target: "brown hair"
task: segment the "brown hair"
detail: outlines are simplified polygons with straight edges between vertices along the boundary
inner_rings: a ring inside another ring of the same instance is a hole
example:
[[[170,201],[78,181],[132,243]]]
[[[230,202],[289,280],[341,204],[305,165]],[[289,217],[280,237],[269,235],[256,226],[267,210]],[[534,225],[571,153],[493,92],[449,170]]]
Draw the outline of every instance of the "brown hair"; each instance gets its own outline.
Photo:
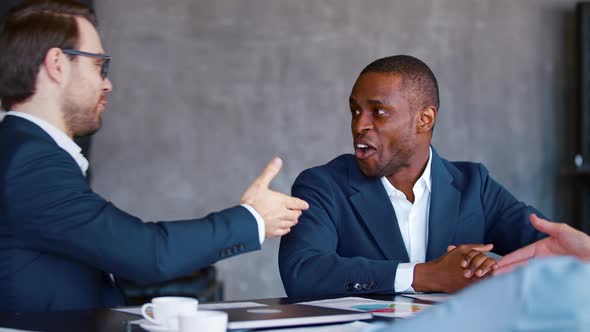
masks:
[[[77,23],[75,17],[85,18],[95,26],[97,25],[95,13],[88,7],[78,2],[67,0],[29,0],[18,6],[14,7],[2,21],[0,28],[0,99],[3,110],[8,110],[14,105],[24,102],[34,94],[37,75],[48,51],[52,48],[77,48],[79,35]]]

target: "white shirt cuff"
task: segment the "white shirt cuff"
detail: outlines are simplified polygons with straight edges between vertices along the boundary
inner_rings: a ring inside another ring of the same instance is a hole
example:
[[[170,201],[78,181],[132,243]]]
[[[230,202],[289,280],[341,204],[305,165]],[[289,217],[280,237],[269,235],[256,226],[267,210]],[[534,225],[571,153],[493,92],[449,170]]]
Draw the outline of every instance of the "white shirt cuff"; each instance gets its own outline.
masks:
[[[414,289],[411,286],[413,282],[413,278],[414,270],[416,263],[399,263],[396,272],[395,280],[394,285],[394,291],[398,293],[415,293]]]
[[[249,205],[247,204],[242,204],[241,206],[245,207],[255,218],[258,226],[258,231],[260,244],[262,245],[264,241],[265,237],[265,224],[263,219],[257,211]]]

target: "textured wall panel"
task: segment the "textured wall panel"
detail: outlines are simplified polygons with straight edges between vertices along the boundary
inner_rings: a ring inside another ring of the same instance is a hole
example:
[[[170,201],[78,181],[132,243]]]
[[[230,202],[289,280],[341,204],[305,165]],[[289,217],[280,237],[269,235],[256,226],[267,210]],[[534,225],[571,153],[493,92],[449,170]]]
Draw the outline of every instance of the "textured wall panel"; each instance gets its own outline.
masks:
[[[168,1],[146,0],[102,0],[96,2],[106,49],[113,55],[112,78],[114,87],[101,131],[96,135],[92,153],[95,189],[120,207],[149,220],[189,218],[238,203],[242,191],[273,155],[281,155],[286,165],[272,186],[286,193],[301,170],[330,160],[341,153],[352,151],[347,96],[361,68],[376,58],[399,53],[413,54],[429,64],[437,76],[441,89],[441,107],[434,140],[435,147],[448,159],[485,162],[493,176],[521,199],[536,206],[551,217],[567,218],[569,196],[565,195],[560,169],[571,157],[569,131],[573,130],[569,119],[576,110],[575,1],[455,0],[406,1],[376,0],[247,0],[184,0]],[[277,268],[278,240],[269,240],[260,252],[240,256],[218,264],[226,289],[227,299],[279,296],[284,295]]]

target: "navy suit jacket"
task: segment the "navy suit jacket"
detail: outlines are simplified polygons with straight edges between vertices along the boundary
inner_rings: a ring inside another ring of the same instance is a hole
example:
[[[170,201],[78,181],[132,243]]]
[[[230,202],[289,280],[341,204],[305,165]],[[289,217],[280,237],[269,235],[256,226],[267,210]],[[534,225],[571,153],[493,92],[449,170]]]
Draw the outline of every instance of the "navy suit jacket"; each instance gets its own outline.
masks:
[[[410,262],[404,245],[393,206],[379,178],[368,178],[362,174],[353,155],[342,155],[325,165],[309,169],[301,173],[292,187],[292,195],[307,201],[311,207],[304,211],[297,224],[290,233],[282,238],[279,253],[279,264],[282,282],[289,297],[340,295],[368,293],[393,293],[396,271],[399,263]],[[450,162],[439,157],[436,151],[432,148],[431,177],[432,182],[426,262],[445,255],[447,246],[474,243],[493,243],[495,253],[502,255],[542,238],[543,234],[535,230],[529,222],[529,213],[537,211],[516,200],[510,193],[490,177],[486,168],[480,164],[465,162]]]
[[[213,213],[201,219],[155,223],[145,223],[117,208],[92,191],[75,161],[39,127],[30,121],[14,116],[6,116],[0,127],[0,262],[0,311],[49,311],[109,307],[126,304],[121,291],[106,278],[107,271],[137,283],[157,282],[186,274],[225,258],[260,248],[256,219],[248,210],[240,206]]]

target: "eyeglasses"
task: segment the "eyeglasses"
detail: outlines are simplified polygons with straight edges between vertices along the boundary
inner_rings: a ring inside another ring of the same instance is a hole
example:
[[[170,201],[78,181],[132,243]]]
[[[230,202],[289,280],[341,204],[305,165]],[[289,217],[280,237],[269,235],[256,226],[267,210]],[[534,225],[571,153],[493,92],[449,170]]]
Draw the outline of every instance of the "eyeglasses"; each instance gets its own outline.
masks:
[[[85,52],[73,49],[62,49],[62,53],[63,52],[70,55],[84,56],[103,59],[104,60],[101,66],[100,74],[103,79],[107,77],[109,69],[110,59],[111,61],[111,56],[102,54],[93,53]]]

